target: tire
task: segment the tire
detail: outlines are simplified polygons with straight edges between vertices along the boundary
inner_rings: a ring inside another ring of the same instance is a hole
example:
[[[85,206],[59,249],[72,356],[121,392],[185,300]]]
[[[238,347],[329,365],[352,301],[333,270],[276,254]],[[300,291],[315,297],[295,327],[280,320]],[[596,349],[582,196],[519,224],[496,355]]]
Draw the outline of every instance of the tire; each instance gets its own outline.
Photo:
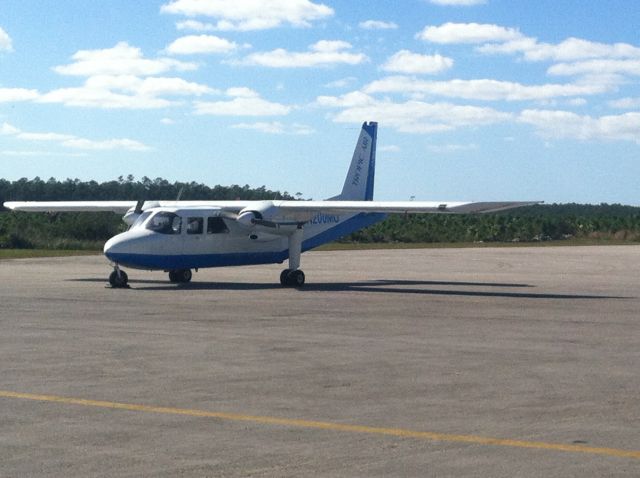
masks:
[[[288,277],[291,271],[290,269],[286,269],[282,271],[280,275],[280,284],[283,286],[288,286]]]
[[[109,282],[112,287],[117,288],[122,288],[127,286],[128,282],[128,278],[127,274],[123,271],[118,272],[114,270],[109,277]]]
[[[179,282],[175,271],[171,270],[173,271],[169,271],[169,274],[168,274],[170,282],[175,283]]]
[[[184,269],[177,271],[176,276],[177,274],[178,282],[183,283],[187,283],[191,281],[192,277],[192,273],[190,269]]]
[[[300,287],[304,285],[305,281],[305,276],[302,270],[292,270],[288,276],[288,281],[287,279],[288,285],[289,285],[293,287]]]

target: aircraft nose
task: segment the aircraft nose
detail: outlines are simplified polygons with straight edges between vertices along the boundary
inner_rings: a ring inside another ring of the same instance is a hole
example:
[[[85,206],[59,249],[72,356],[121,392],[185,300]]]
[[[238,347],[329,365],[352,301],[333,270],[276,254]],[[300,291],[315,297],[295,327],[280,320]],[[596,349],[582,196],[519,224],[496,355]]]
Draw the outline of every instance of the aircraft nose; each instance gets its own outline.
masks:
[[[104,246],[103,251],[104,255],[110,259],[110,260],[114,260],[114,255],[122,251],[122,243],[124,242],[119,235],[113,237],[106,242]]]

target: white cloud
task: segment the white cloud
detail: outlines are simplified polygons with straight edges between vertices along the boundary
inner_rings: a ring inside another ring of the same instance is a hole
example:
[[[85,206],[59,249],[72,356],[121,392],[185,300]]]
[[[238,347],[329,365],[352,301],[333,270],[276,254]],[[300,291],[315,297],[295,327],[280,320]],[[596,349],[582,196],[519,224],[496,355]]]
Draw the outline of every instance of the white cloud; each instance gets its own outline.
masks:
[[[150,77],[142,79],[134,76],[111,76],[101,75],[88,78],[84,85],[88,88],[99,89],[119,90],[133,93],[139,96],[151,97],[165,94],[172,95],[194,95],[199,96],[205,94],[218,93],[220,92],[205,85],[187,81],[181,78],[173,77]]]
[[[7,102],[11,102],[26,101],[33,100],[39,97],[39,93],[37,90],[20,88],[0,88],[0,103]]]
[[[239,47],[237,43],[212,35],[189,35],[177,39],[170,44],[166,49],[168,53],[176,55],[195,54],[218,53],[228,53],[234,51]]]
[[[4,122],[0,127],[0,134],[9,136],[12,135],[18,135],[22,132],[19,129],[8,123]]]
[[[205,85],[189,82],[181,78],[163,77],[155,77],[141,78],[129,75],[112,76],[108,75],[98,75],[87,78],[83,86],[72,88],[65,88],[54,90],[40,96],[37,101],[44,103],[60,103],[67,106],[80,107],[89,107],[107,109],[153,109],[173,106],[178,103],[159,97],[163,95],[184,96],[198,96],[220,92]]]
[[[362,63],[367,60],[366,55],[349,51],[352,45],[347,42],[322,40],[309,47],[309,51],[305,52],[290,52],[284,49],[278,49],[267,52],[253,53],[240,62],[241,64],[262,66],[274,68],[303,68],[329,66],[339,64],[345,64],[354,65]]]
[[[19,140],[35,142],[47,141],[57,143],[62,146],[74,149],[89,150],[117,150],[140,151],[149,151],[151,148],[140,142],[126,138],[118,139],[101,140],[97,141],[84,138],[77,137],[73,135],[56,133],[43,133],[25,132],[16,127],[5,122],[0,127],[0,134],[14,137]]]
[[[417,38],[435,43],[444,44],[473,43],[500,42],[519,39],[523,36],[517,29],[504,27],[492,24],[464,23],[453,23],[449,22],[439,26],[428,26],[416,35]]]
[[[385,71],[409,74],[434,74],[442,72],[451,68],[454,62],[451,58],[445,57],[438,54],[434,55],[423,55],[411,52],[407,50],[400,50],[389,58],[386,63],[381,66],[381,69]]]
[[[73,63],[54,67],[54,71],[62,75],[83,76],[106,75],[123,75],[146,76],[157,75],[171,70],[186,71],[197,69],[197,65],[166,58],[148,59],[144,58],[140,49],[132,46],[125,42],[121,42],[110,48],[99,50],[81,50],[72,55]]]
[[[622,98],[617,100],[610,101],[608,104],[610,107],[622,109],[631,109],[640,108],[640,97],[633,98],[631,97]]]
[[[380,146],[377,150],[380,152],[397,153],[401,151],[400,147],[396,145],[382,145],[384,146]]]
[[[533,125],[536,129],[538,134],[545,138],[556,139],[597,140],[622,141],[632,141],[640,145],[640,113],[632,112],[619,115],[602,116],[596,118],[586,115],[579,115],[572,112],[552,110],[525,110],[518,116],[518,121]]]
[[[99,141],[90,140],[82,138],[76,138],[67,140],[62,143],[63,145],[74,149],[91,150],[117,150],[140,151],[149,151],[151,148],[138,141],[124,138],[125,139],[114,139]]]
[[[31,150],[28,151],[24,150],[20,151],[16,150],[0,150],[0,156],[15,157],[34,157],[38,158],[43,157],[85,157],[88,155],[85,153],[79,153],[59,152]]]
[[[210,24],[201,22],[196,20],[184,20],[186,21],[177,22],[175,27],[179,30],[189,30],[201,32],[206,32],[215,31],[216,29],[215,25]]]
[[[503,122],[512,119],[511,114],[484,107],[464,106],[447,103],[428,103],[414,100],[398,103],[388,100],[378,100],[361,92],[355,92],[337,97],[322,96],[317,98],[316,105],[323,107],[342,109],[332,117],[335,122],[358,124],[369,118],[376,118],[381,124],[401,132],[412,133],[428,133],[448,131],[463,127],[472,127]]]
[[[303,135],[308,135],[314,133],[314,131],[311,127],[304,125],[295,123],[291,125],[285,125],[279,122],[257,122],[255,123],[240,123],[232,125],[231,127],[237,129],[243,129],[254,130],[270,134],[280,134]]]
[[[165,108],[175,105],[175,103],[162,98],[131,95],[116,93],[110,90],[84,87],[79,87],[75,88],[64,88],[51,91],[41,96],[38,101],[44,103],[60,103],[66,106],[79,107],[84,107],[108,109],[148,109]]]
[[[523,37],[498,43],[490,43],[476,47],[479,52],[487,54],[521,54],[525,60],[534,62],[545,61],[569,62],[593,59],[607,59],[611,60],[632,59],[640,59],[640,48],[626,43],[607,44],[571,37],[557,44],[540,42],[534,37]]]
[[[310,22],[327,18],[333,15],[333,9],[323,4],[315,3],[308,0],[271,0],[266,4],[261,0],[245,0],[239,1],[217,0],[174,0],[160,7],[163,13],[178,14],[190,17],[205,16],[219,19],[214,29],[221,30],[235,30],[244,31],[270,29],[286,24],[297,26],[310,26]]]
[[[547,71],[549,74],[570,76],[581,75],[623,75],[640,76],[640,59],[636,60],[594,59],[593,60],[581,61],[570,63],[561,63],[551,66]]]
[[[164,117],[166,118],[163,118],[159,121],[164,125],[171,125],[175,124],[175,121],[173,119]]]
[[[467,144],[453,144],[431,145],[427,148],[432,152],[442,154],[450,154],[459,152],[477,150],[478,148],[477,144],[473,143]]]
[[[576,38],[569,38],[558,44],[537,43],[523,51],[525,59],[532,61],[542,61],[546,60],[559,61],[568,61],[581,60],[593,58],[613,58],[611,59],[631,58],[640,59],[640,48],[625,43],[608,44],[598,43]]]
[[[380,30],[397,29],[398,25],[394,22],[390,22],[374,20],[368,20],[366,21],[360,22],[358,26],[363,29],[368,30]]]
[[[567,104],[571,105],[572,106],[584,106],[588,103],[586,99],[582,98],[573,98],[568,100],[567,99]]]
[[[227,95],[234,99],[224,101],[206,102],[199,101],[194,103],[196,114],[203,115],[230,116],[281,116],[286,115],[291,111],[292,107],[260,98],[257,92],[245,87],[236,87],[227,90]]]
[[[233,87],[228,89],[224,92],[229,96],[233,97],[250,98],[259,98],[259,93],[249,88],[245,87]]]
[[[348,77],[336,80],[335,80],[325,84],[324,87],[327,88],[343,88],[347,87],[355,82],[358,79],[355,77]]]
[[[0,27],[0,51],[12,51],[13,49],[12,45],[12,41],[10,37],[6,32],[5,30]]]
[[[470,6],[484,4],[486,3],[486,0],[429,0],[429,2],[436,5],[445,6]]]
[[[585,96],[603,93],[611,89],[611,85],[597,83],[587,84],[570,83],[564,84],[525,85],[518,83],[488,79],[435,81],[423,80],[402,76],[393,76],[374,81],[364,87],[364,93],[389,93],[418,94],[477,100],[493,101],[504,100],[511,101],[540,100],[560,97]]]

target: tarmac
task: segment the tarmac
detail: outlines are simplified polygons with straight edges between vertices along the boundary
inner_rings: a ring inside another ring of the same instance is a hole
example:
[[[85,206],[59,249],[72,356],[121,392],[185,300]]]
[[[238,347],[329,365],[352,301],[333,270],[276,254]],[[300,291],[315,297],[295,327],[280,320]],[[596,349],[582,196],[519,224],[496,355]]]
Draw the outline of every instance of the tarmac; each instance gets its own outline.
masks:
[[[301,257],[308,283],[301,290],[282,288],[278,283],[280,265],[200,270],[189,285],[170,284],[165,273],[128,270],[130,289],[110,289],[106,280],[111,269],[103,256],[0,261],[0,477],[48,476],[375,477],[531,477],[640,476],[640,246],[592,247],[537,247],[310,252]]]

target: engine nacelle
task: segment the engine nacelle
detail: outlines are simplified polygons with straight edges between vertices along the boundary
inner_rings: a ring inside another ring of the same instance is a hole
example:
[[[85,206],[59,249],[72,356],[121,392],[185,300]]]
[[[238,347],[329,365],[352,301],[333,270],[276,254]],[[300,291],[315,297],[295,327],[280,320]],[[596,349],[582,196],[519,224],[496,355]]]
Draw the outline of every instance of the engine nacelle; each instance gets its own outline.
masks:
[[[254,226],[256,220],[262,219],[262,215],[259,212],[250,210],[243,210],[237,215],[236,221],[241,225],[245,227],[250,228]]]
[[[245,208],[239,212],[236,221],[243,226],[250,228],[255,226],[259,222],[263,221],[268,222],[272,220],[277,212],[277,208],[274,207],[272,201],[262,201],[262,202],[249,208]]]
[[[136,212],[134,207],[133,207],[127,211],[123,217],[122,220],[129,226],[133,225],[140,215],[141,213]]]
[[[253,232],[260,232],[262,237],[263,234],[280,236],[291,234],[298,226],[298,222],[287,221],[281,217],[277,217],[278,208],[274,207],[272,201],[263,201],[258,206],[254,206],[250,209],[246,208],[240,211],[236,218],[237,223]]]

